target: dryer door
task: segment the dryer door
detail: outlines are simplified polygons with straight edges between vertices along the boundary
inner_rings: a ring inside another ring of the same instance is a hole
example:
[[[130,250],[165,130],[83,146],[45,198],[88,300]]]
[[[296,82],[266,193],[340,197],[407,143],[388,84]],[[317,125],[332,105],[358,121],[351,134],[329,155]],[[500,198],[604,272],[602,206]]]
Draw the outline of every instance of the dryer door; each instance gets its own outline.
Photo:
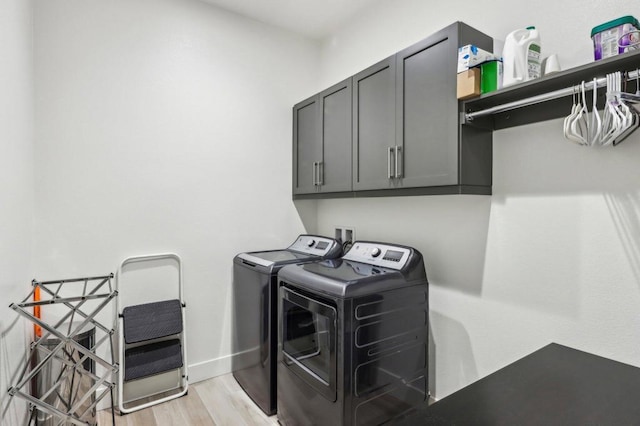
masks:
[[[282,345],[284,365],[330,401],[336,401],[336,308],[324,302],[304,295],[286,287],[281,287],[282,297]]]

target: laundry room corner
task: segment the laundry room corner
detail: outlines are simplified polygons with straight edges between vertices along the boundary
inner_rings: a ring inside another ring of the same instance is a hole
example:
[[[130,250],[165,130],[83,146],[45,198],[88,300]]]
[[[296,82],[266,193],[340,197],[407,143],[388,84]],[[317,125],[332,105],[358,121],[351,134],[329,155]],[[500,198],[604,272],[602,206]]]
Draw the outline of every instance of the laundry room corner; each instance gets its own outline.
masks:
[[[10,0],[0,3],[0,49],[3,53],[0,62],[0,167],[0,373],[0,424],[20,424],[27,419],[27,404],[9,396],[8,390],[23,367],[33,329],[18,315],[8,309],[9,303],[22,299],[29,293],[32,276],[32,252],[34,248],[34,183],[34,90],[33,77],[34,73],[33,48],[33,2],[23,0]]]
[[[299,217],[302,222],[304,229],[306,233],[315,234],[317,233],[318,225],[318,200],[294,200],[293,202]],[[324,235],[334,235],[329,233]]]

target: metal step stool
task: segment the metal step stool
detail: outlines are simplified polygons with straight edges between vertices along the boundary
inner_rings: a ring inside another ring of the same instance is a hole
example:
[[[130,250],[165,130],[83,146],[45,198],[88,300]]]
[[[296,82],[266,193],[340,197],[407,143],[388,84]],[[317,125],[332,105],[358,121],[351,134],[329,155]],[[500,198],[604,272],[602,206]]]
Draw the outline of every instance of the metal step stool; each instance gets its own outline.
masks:
[[[118,381],[118,400],[120,413],[125,414],[186,395],[188,387],[188,381],[186,355],[185,311],[186,305],[183,300],[182,281],[182,267],[180,258],[175,253],[128,257],[120,266],[116,282],[118,287],[124,265],[134,262],[152,261],[171,259],[177,262],[179,271],[178,278],[178,299],[164,300],[125,307],[121,312],[118,302],[119,324],[120,367]],[[125,389],[129,386],[138,386],[142,380],[148,380],[147,386],[152,388],[144,398],[127,400]],[[157,384],[153,383],[153,377],[173,371],[179,375],[179,385],[167,387],[165,381],[159,380]],[[123,289],[118,289],[121,297]]]

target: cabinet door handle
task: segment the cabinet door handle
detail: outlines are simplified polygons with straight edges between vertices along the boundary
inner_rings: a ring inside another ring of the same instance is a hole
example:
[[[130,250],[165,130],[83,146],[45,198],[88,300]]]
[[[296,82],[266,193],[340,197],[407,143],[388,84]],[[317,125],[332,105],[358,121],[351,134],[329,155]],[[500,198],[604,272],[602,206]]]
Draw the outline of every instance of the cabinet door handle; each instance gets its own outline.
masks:
[[[395,146],[395,178],[402,178],[403,172],[403,164],[402,151],[402,147],[400,146]]]
[[[317,162],[313,162],[312,173],[312,182],[313,186],[317,186],[317,182],[316,178],[317,174]]]
[[[321,186],[324,184],[324,163],[322,162],[318,162],[318,185]]]
[[[387,175],[390,180],[394,177],[394,171],[393,173],[392,169],[394,166],[393,162],[391,158],[394,153],[394,147],[389,146],[391,147],[388,147],[388,166]]]

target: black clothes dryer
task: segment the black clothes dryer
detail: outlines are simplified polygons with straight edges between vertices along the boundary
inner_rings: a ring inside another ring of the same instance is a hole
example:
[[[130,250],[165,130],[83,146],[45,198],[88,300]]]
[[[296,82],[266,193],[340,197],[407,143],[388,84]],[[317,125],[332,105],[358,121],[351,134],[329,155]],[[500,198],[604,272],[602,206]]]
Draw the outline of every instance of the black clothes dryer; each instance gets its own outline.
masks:
[[[244,253],[239,254],[234,258],[233,281],[234,308],[233,319],[233,351],[232,366],[233,376],[249,396],[266,414],[271,415],[276,412],[276,394],[277,314],[277,273],[284,265],[308,263],[341,256],[342,250],[341,243],[336,240],[314,235],[300,235],[292,245],[285,249]]]
[[[277,391],[279,423],[287,426],[308,425],[379,425],[411,410],[424,406],[428,403],[428,284],[422,254],[410,247],[372,242],[355,242],[344,258],[305,265],[293,265],[282,268],[278,274],[280,311]]]

